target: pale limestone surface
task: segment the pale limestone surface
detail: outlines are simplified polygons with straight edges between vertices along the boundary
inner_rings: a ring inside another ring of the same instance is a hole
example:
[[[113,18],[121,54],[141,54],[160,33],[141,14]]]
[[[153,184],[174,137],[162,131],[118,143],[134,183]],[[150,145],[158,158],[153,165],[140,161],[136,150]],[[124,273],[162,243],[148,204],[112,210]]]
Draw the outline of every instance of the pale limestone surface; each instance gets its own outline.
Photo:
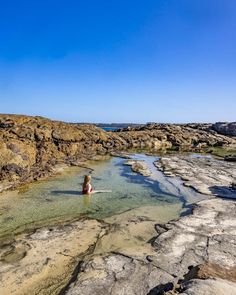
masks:
[[[14,294],[21,295],[26,295],[43,294],[41,295],[57,294],[68,281],[76,265],[96,242],[100,234],[103,234],[104,228],[103,224],[95,220],[87,220],[74,222],[70,224],[63,224],[47,228],[42,228],[37,230],[31,234],[23,234],[18,236],[11,240],[5,241],[0,250],[0,295],[6,295]]]
[[[218,199],[212,199],[199,202],[191,215],[183,217],[176,221],[169,222],[165,225],[156,225],[157,235],[158,235],[153,244],[153,250],[150,256],[140,252],[138,257],[135,252],[128,255],[121,254],[120,252],[113,252],[104,256],[98,254],[82,264],[81,268],[81,272],[74,283],[69,286],[67,294],[74,295],[105,294],[120,295],[124,294],[131,295],[137,294],[141,295],[154,294],[159,294],[163,288],[170,285],[174,285],[185,277],[188,273],[191,267],[209,262],[227,268],[236,268],[236,229],[235,225],[236,219],[236,205],[234,201]],[[197,293],[197,280],[190,280],[188,286],[189,290],[182,294],[200,295],[203,294],[207,284],[199,280],[199,290],[202,289],[201,293]],[[224,284],[217,277],[215,281],[217,285],[221,286],[222,292],[218,294],[227,295],[234,290],[236,295],[235,283],[230,282],[230,276]],[[215,287],[212,287],[207,294],[211,295],[215,295]],[[213,283],[209,282],[209,288]],[[187,286],[187,282],[183,283]]]
[[[178,156],[180,157],[165,158],[155,164],[158,168],[163,167],[166,174],[181,176],[185,181],[195,189],[209,195],[209,199],[199,202],[195,207],[192,214],[170,222],[164,225],[156,225],[157,236],[153,244],[153,251],[148,252],[152,255],[146,255],[139,253],[139,257],[133,253],[127,253],[113,252],[104,256],[98,255],[83,263],[81,269],[81,273],[74,283],[69,286],[66,294],[75,295],[103,294],[120,295],[124,294],[131,295],[137,294],[142,295],[152,295],[170,291],[168,294],[203,295],[236,295],[236,289],[235,278],[229,276],[226,281],[217,276],[203,280],[198,279],[184,280],[192,267],[209,263],[213,265],[219,265],[227,270],[236,268],[236,204],[234,200],[218,199],[213,197],[212,187],[224,187],[220,194],[226,197],[234,197],[234,191],[229,187],[235,176],[234,165],[210,158],[194,158],[187,156]],[[99,273],[102,269],[102,277],[96,276],[94,281],[92,273]],[[175,289],[175,285],[181,287]],[[118,270],[114,267],[118,265]]]
[[[156,167],[163,171],[167,176],[178,176],[182,178],[186,186],[192,187],[196,190],[203,194],[219,196],[221,197],[236,198],[236,190],[231,187],[232,183],[236,182],[236,162],[228,162],[216,159],[212,157],[207,157],[197,156],[195,157],[187,155],[179,155],[177,156],[167,157],[163,157],[158,161],[155,162]]]
[[[148,241],[156,234],[155,227],[156,222],[165,220],[168,221],[173,214],[181,210],[181,205],[167,205],[161,208],[157,206],[146,206],[138,208],[119,214],[113,216],[102,221],[90,220],[84,220],[46,227],[40,228],[33,233],[19,235],[13,239],[5,240],[1,246],[0,257],[0,295],[7,295],[11,294],[20,295],[28,295],[29,288],[32,295],[38,294],[42,295],[53,294],[58,294],[68,283],[73,276],[73,272],[77,271],[80,277],[81,273],[79,267],[80,261],[95,260],[99,257],[101,261],[106,261],[102,259],[113,252],[115,258],[113,258],[121,264],[134,260],[127,255],[131,255],[138,260],[133,265],[140,267],[140,271],[149,268],[146,258],[147,255],[155,255],[154,249]],[[93,283],[95,279],[101,278],[106,272],[104,264],[104,269],[93,270],[86,273],[86,279]],[[139,279],[134,276],[134,280]]]
[[[219,279],[215,280],[216,279],[210,279],[204,280],[194,279],[196,280],[192,280],[186,284],[185,289],[186,287],[186,290],[182,292],[176,294],[187,295],[235,295],[236,293],[236,284],[228,281]]]

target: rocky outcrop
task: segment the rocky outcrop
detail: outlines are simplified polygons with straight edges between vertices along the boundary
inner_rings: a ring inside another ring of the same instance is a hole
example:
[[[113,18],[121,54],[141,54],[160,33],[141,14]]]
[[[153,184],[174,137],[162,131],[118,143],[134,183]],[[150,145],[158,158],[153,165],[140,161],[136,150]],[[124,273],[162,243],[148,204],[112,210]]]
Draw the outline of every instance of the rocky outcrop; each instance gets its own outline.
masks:
[[[196,279],[188,281],[183,285],[182,291],[175,293],[170,292],[164,294],[169,295],[177,294],[188,295],[235,295],[236,285],[236,284],[231,282],[227,280],[217,279],[207,279],[203,280]]]
[[[117,136],[113,136],[99,128],[92,125],[82,125],[70,124],[54,121],[39,117],[35,117],[11,115],[0,115],[0,150],[1,154],[0,161],[0,179],[2,187],[8,186],[9,181],[15,185],[29,181],[35,180],[41,177],[49,175],[55,171],[52,168],[63,163],[69,165],[78,165],[87,159],[92,159],[98,155],[104,155],[115,148],[118,149],[125,146],[126,142]]]
[[[132,171],[140,174],[144,176],[150,176],[151,174],[151,172],[149,168],[145,162],[146,161],[136,160],[129,160],[124,163],[124,164],[130,166],[131,166]]]
[[[232,267],[226,268],[218,264],[210,263],[209,262],[202,264],[198,265],[195,267],[191,267],[188,274],[186,275],[185,276],[184,281],[190,280],[193,279],[202,279],[217,278],[225,280],[229,280],[228,279],[232,282],[236,283],[236,267]]]
[[[154,254],[145,256],[127,255],[117,252],[109,253],[105,255],[97,255],[81,264],[80,272],[74,282],[68,286],[68,290],[66,294],[74,295],[105,294],[117,295],[126,294],[132,295],[137,294],[141,295],[164,294],[189,294],[196,295],[205,294],[212,295],[219,294],[224,295],[235,294],[236,287],[235,278],[236,262],[235,258],[236,248],[236,232],[235,227],[236,217],[235,202],[218,199],[210,199],[212,200],[201,201],[194,210],[192,215],[183,217],[176,221],[172,221],[164,225],[156,225],[157,237],[153,242]]]
[[[0,115],[0,151],[1,155],[0,160],[0,191],[4,189],[41,178],[49,175],[55,172],[62,164],[71,165],[79,165],[87,159],[99,159],[100,156],[107,154],[117,154],[120,150],[135,149],[148,149],[153,151],[172,148],[173,149],[189,151],[200,151],[209,146],[219,147],[231,145],[236,143],[236,139],[210,132],[209,129],[194,125],[150,124],[139,127],[132,127],[115,132],[106,132],[92,125],[71,124],[57,121],[52,121],[46,118],[15,115]]]
[[[172,148],[182,151],[200,151],[207,147],[220,147],[225,146],[236,143],[235,139],[218,134],[209,127],[202,124],[187,124],[183,125],[171,124],[148,124],[148,125],[137,127],[130,127],[116,131],[116,133],[128,143],[132,143],[132,146],[136,148],[145,148],[156,149],[156,150]]]
[[[119,295],[123,294],[158,295],[168,294],[197,295],[230,295],[234,295],[236,291],[236,262],[235,258],[236,232],[235,228],[236,220],[236,206],[235,201],[212,198],[198,203],[191,214],[165,224],[155,224],[157,237],[152,240],[152,251],[142,251],[138,254],[118,249],[104,255],[96,255],[81,264],[81,271],[74,282],[68,286],[68,294],[73,295],[102,294]],[[213,197],[212,187],[224,188],[220,195],[225,197],[226,192],[230,193],[232,198],[235,190],[229,186],[234,177],[234,164],[216,160],[210,157],[199,157],[180,156],[165,158],[155,163],[158,167],[171,174],[180,176],[194,188],[201,191],[201,189]]]
[[[164,172],[166,176],[176,176],[181,177],[184,182],[184,186],[189,186],[193,188],[202,194],[219,196],[221,197],[236,198],[236,191],[233,186],[236,179],[236,164],[233,162],[228,162],[216,159],[212,157],[208,156],[193,156],[179,155],[177,156],[163,157],[158,161],[154,163],[158,168]]]
[[[179,294],[186,295],[234,295],[236,290],[235,275],[236,262],[235,258],[236,248],[236,206],[234,201],[213,198],[198,203],[191,214],[164,224],[156,224],[155,218],[162,213],[155,210],[152,218],[145,216],[145,211],[135,211],[134,216],[129,212],[125,212],[119,216],[111,217],[104,221],[84,220],[38,229],[33,233],[20,235],[11,239],[2,241],[0,256],[1,285],[0,294],[27,294],[28,289],[33,294],[53,294],[88,295],[92,294],[129,295]],[[196,189],[203,187],[213,194],[212,187],[223,188],[221,193],[224,197],[226,191],[234,192],[234,186],[229,187],[230,182],[234,179],[234,164],[216,160],[210,157],[194,157],[181,156],[170,157],[168,161],[163,160],[156,163],[157,167],[162,168],[171,174],[180,176]],[[155,226],[154,238],[147,240],[149,234]],[[139,240],[141,240],[139,251],[135,251]],[[151,208],[144,208],[150,212]]]
[[[104,256],[96,256],[89,261],[82,264],[81,268],[81,272],[74,283],[70,285],[69,289],[66,294],[69,295],[89,295],[93,294],[100,295],[108,294],[117,295],[125,294],[130,295],[138,294],[141,295],[146,295],[148,291],[155,287],[158,282],[166,282],[170,281],[172,277],[164,271],[147,262],[143,262],[128,256],[124,256],[118,253]]]
[[[38,294],[45,295],[56,295],[63,289],[73,276],[73,272],[79,267],[78,263],[93,250],[100,235],[103,235],[106,228],[106,224],[93,220],[82,220],[68,223],[64,223],[46,228],[39,228],[34,232],[13,237],[6,240],[0,241],[0,295],[6,295],[13,294],[22,295],[29,294],[34,295]]]
[[[92,294],[129,295],[179,294],[186,295],[234,295],[236,288],[236,262],[235,258],[236,232],[235,228],[236,218],[235,202],[219,199],[201,201],[194,210],[193,214],[165,224],[155,224],[157,238],[151,239],[147,245],[144,239],[140,245],[141,249],[137,251],[137,244],[132,244],[132,239],[139,240],[140,227],[146,235],[145,229],[151,230],[155,222],[144,217],[142,211],[139,217],[137,212],[121,214],[111,218],[104,222],[93,220],[82,220],[39,229],[32,233],[21,235],[12,239],[1,241],[0,262],[1,279],[0,294],[26,294],[30,288],[32,294],[53,294],[88,295]],[[123,239],[122,243],[113,242],[117,235]],[[129,237],[129,248],[125,247],[125,241]],[[159,216],[156,211],[155,216]]]
[[[212,125],[212,129],[221,134],[229,136],[233,136],[236,137],[236,122],[230,122],[232,123],[224,122],[218,122]]]
[[[76,220],[64,222],[55,225],[54,222],[46,227],[39,228],[33,231],[12,236],[0,240],[0,295],[14,294],[18,295],[29,294],[34,295],[38,294],[43,295],[66,294],[79,275],[88,281],[98,281],[97,285],[89,284],[83,288],[92,294],[103,294],[104,289],[111,290],[114,276],[118,279],[117,287],[121,288],[123,278],[133,270],[137,270],[130,279],[134,282],[138,293],[142,278],[147,280],[146,286],[142,287],[143,291],[156,285],[156,278],[161,274],[169,279],[169,275],[153,266],[152,271],[146,259],[146,254],[155,255],[154,249],[148,241],[156,234],[154,226],[156,222],[169,222],[169,213],[177,217],[176,206],[171,204],[162,207],[154,206],[146,206],[130,210],[107,218],[103,221],[99,220]],[[125,281],[124,288],[128,288],[129,282]],[[84,265],[88,265],[89,269],[84,271]],[[133,260],[129,255],[133,255],[137,260]],[[101,280],[104,275],[109,276],[105,279]],[[151,272],[153,277],[147,277]],[[143,262],[139,260],[142,256]]]

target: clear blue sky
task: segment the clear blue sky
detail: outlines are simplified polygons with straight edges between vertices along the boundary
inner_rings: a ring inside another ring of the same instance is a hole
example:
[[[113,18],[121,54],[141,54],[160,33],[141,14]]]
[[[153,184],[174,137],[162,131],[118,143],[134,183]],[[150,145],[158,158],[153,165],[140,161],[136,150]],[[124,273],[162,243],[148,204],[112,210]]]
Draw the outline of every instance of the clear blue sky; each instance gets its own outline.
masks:
[[[40,115],[55,119],[68,121],[109,122],[144,122],[148,121],[165,122],[191,122],[236,121],[236,0],[228,0],[93,0],[20,0],[0,0],[0,113],[16,113],[32,115]]]

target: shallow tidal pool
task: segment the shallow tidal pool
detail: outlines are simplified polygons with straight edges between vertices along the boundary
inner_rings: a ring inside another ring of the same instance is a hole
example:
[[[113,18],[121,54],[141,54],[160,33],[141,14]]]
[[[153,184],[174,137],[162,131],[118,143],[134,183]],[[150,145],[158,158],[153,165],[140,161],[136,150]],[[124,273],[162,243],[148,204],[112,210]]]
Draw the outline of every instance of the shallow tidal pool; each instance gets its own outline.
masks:
[[[92,185],[97,190],[101,189],[112,190],[112,193],[102,193],[91,195],[81,195],[81,188],[84,175],[92,171],[86,168],[73,167],[66,169],[63,173],[45,181],[41,181],[22,187],[18,190],[5,192],[0,195],[0,237],[45,225],[49,225],[59,221],[70,220],[81,217],[103,219],[137,208],[152,206],[164,207],[165,213],[165,222],[179,216],[192,203],[204,198],[189,188],[184,188],[179,180],[166,178],[153,164],[157,157],[142,155],[134,155],[134,158],[146,161],[153,175],[149,177],[144,177],[131,171],[130,167],[124,165],[125,159],[115,157],[102,161],[92,161],[86,164],[86,166],[93,169],[92,175]],[[171,204],[171,210],[167,209]]]

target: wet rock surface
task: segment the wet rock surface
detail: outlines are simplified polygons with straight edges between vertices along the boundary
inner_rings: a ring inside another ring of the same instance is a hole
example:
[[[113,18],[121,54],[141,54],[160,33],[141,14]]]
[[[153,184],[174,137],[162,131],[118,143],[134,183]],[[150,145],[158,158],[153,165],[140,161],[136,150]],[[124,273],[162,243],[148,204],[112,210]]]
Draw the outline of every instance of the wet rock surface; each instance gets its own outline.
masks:
[[[91,220],[84,220],[64,223],[48,227],[42,227],[31,233],[18,235],[13,238],[2,240],[0,246],[0,294],[6,295],[11,294],[28,294],[29,287],[32,294],[65,294],[72,291],[72,287],[84,271],[84,265],[88,265],[90,268],[83,277],[89,282],[82,292],[98,292],[118,288],[126,275],[136,270],[132,275],[133,283],[137,283],[142,279],[148,280],[143,290],[148,289],[155,281],[155,274],[164,277],[169,275],[153,266],[149,266],[146,256],[154,255],[154,250],[149,240],[155,233],[155,221],[163,219],[161,215],[166,216],[166,220],[169,220],[168,214],[175,210],[174,205],[167,205],[166,208],[152,207],[143,207],[135,209],[110,217],[103,221]],[[112,281],[113,275],[120,279],[114,288]],[[106,281],[99,281],[106,272],[109,277]],[[124,285],[124,290],[130,284],[128,280]],[[139,290],[138,284],[135,290]],[[97,280],[97,285],[93,284]]]

